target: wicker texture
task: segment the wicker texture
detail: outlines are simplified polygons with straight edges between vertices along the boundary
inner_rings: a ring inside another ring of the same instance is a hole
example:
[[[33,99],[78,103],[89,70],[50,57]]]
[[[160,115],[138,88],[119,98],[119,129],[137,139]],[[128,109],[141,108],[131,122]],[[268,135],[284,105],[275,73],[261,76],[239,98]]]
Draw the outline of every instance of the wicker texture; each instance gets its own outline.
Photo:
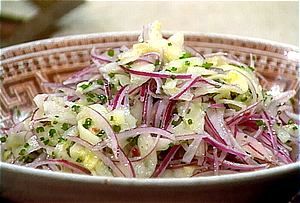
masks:
[[[38,93],[49,91],[40,85],[43,81],[56,82],[61,82],[72,73],[85,67],[90,64],[90,49],[95,46],[100,51],[113,47],[119,47],[123,45],[130,46],[137,41],[138,33],[113,33],[82,35],[57,38],[23,44],[6,48],[1,51],[1,61],[0,72],[3,80],[0,86],[0,120],[6,119],[13,108],[17,106],[26,108],[32,106],[32,98]],[[226,52],[235,55],[242,62],[248,64],[250,59],[250,53],[257,59],[255,63],[256,69],[263,86],[270,88],[274,83],[279,85],[283,90],[292,89],[296,89],[299,96],[299,80],[298,76],[299,66],[297,61],[288,59],[286,54],[290,51],[300,52],[294,47],[278,43],[237,37],[212,34],[186,33],[185,38],[185,44],[192,47],[203,54],[218,52]],[[164,35],[168,36],[169,32]]]

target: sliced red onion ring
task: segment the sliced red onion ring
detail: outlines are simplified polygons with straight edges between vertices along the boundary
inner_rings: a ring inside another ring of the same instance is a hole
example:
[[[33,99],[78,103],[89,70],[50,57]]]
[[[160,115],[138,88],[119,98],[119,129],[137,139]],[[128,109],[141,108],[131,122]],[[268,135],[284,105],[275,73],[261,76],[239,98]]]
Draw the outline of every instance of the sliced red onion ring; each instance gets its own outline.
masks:
[[[160,126],[162,119],[164,111],[164,108],[165,110],[167,106],[167,102],[165,100],[161,100],[161,102],[160,100],[158,106],[155,116],[154,126],[156,127],[160,127]]]
[[[243,164],[229,161],[225,160],[223,160],[223,162],[219,163],[223,166],[231,169],[245,171],[251,171],[261,169],[266,169],[268,166],[268,164],[252,165]],[[213,161],[214,160],[212,156],[211,155],[207,155],[207,158],[211,161]]]
[[[104,55],[100,55],[96,54],[96,49],[97,48],[93,47],[90,53],[93,60],[94,59],[95,59],[101,62],[109,63],[113,62],[113,60]]]
[[[87,169],[86,168],[79,165],[71,162],[67,160],[61,159],[50,159],[42,161],[39,162],[31,163],[24,165],[27,167],[37,168],[37,167],[45,165],[54,164],[60,165],[70,169],[75,172],[81,174],[91,175],[91,172]]]
[[[151,127],[137,127],[139,128],[132,129],[118,133],[116,136],[120,139],[126,140],[127,139],[131,137],[134,137],[141,134],[153,134],[160,135],[164,137],[173,141],[175,141],[175,136],[171,133],[165,130],[159,128]]]
[[[276,132],[271,128],[273,122],[272,121],[268,114],[267,114],[264,110],[262,114],[263,120],[264,118],[266,122],[265,122],[268,129],[268,133],[271,139],[271,141],[273,149],[274,154],[277,155],[278,151],[277,138]]]
[[[171,101],[173,99],[179,99],[180,97],[181,96],[190,89],[192,85],[196,83],[198,81],[199,77],[192,76],[191,80],[185,83],[181,88],[178,93],[170,97]]]
[[[196,136],[192,143],[189,145],[188,149],[185,153],[182,159],[183,162],[187,163],[191,163],[192,160],[195,155],[200,144],[202,139],[202,137],[203,136],[200,135]]]
[[[128,170],[126,175],[124,176],[127,177],[132,178],[136,177],[135,171],[131,162],[129,158],[127,157],[122,149],[123,148],[120,148],[120,152],[121,152],[119,156],[120,163],[124,165],[127,170]]]
[[[151,177],[153,178],[154,177],[158,177],[162,175],[168,166],[170,162],[173,158],[178,150],[179,150],[181,146],[179,145],[174,145],[169,151],[168,153],[160,164],[158,168],[155,170]]]
[[[244,116],[244,114],[248,111],[250,111],[256,108],[260,102],[257,102],[249,106],[245,109],[241,110],[235,114],[236,115],[232,117],[227,119],[226,121],[227,125],[229,125],[237,119],[243,116]]]
[[[126,85],[122,87],[121,88],[115,96],[114,101],[113,99],[113,104],[112,108],[113,110],[119,108],[121,105],[125,97],[125,95],[128,90],[128,85]]]

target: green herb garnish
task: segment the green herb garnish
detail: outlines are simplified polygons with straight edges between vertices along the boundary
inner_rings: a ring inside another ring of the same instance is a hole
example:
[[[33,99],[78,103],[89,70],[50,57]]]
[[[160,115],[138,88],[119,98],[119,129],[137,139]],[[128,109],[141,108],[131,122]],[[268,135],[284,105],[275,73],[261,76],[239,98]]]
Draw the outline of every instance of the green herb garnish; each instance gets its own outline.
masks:
[[[67,123],[63,123],[61,129],[65,131],[69,129],[70,127],[71,126]]]
[[[90,118],[86,118],[85,123],[81,125],[85,128],[88,129],[89,129],[92,124],[92,119]]]
[[[176,70],[177,72],[177,68],[175,67],[171,67],[171,71],[175,72]]]
[[[258,126],[262,126],[266,124],[261,120],[256,120],[256,125]]]
[[[288,122],[289,126],[291,124],[294,124],[294,121],[291,119],[289,119]]]
[[[118,133],[122,130],[121,129],[120,125],[113,125],[112,128],[114,132]]]
[[[101,94],[98,96],[99,101],[100,99],[100,104],[102,105],[106,103],[107,101],[107,97],[105,95]]]
[[[3,142],[1,143],[6,142],[7,138],[4,136],[0,138],[0,141]]]
[[[49,132],[49,136],[52,137],[56,134],[56,130],[54,129],[50,129]]]
[[[81,163],[83,162],[83,159],[82,158],[78,158],[77,157],[76,162]]]
[[[27,149],[22,149],[19,153],[19,155],[23,156],[24,154],[25,156],[26,150]]]
[[[40,133],[45,131],[44,128],[45,127],[37,127],[36,130],[37,133]]]
[[[48,140],[50,139],[47,139],[42,142],[46,145],[48,145],[50,141]]]
[[[172,43],[170,42],[169,41],[168,46],[172,46]]]
[[[210,68],[213,64],[214,63],[210,63],[206,62],[201,65],[201,66],[205,68]]]
[[[190,61],[185,61],[185,65],[188,66],[190,65]]]
[[[104,83],[102,79],[99,79],[96,81],[98,85],[104,85]]]
[[[87,83],[89,84],[83,84],[79,86],[84,90],[88,88],[92,85],[92,82]]]
[[[190,126],[193,122],[193,120],[192,119],[188,119],[188,123]]]
[[[80,109],[80,106],[76,105],[74,105],[70,108],[72,108],[72,111],[76,112],[74,113],[79,113]]]
[[[114,55],[114,51],[115,50],[111,49],[107,51],[108,56],[113,57]]]
[[[179,125],[183,120],[183,118],[181,116],[177,119],[179,120],[173,120],[171,123],[174,127]]]
[[[183,59],[192,57],[191,53],[187,52],[186,52],[184,53],[183,54],[183,55],[179,57],[179,59]]]
[[[102,138],[104,135],[105,137],[105,133],[106,134],[104,130],[102,130],[96,134],[96,136]]]
[[[110,73],[107,75],[111,78],[113,78],[115,75],[115,73]]]

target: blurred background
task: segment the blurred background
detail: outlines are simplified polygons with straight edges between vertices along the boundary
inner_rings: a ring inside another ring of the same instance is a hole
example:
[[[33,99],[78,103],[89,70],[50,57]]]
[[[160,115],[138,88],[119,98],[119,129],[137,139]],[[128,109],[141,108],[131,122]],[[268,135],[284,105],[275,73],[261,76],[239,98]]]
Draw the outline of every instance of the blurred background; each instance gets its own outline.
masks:
[[[262,38],[299,46],[299,1],[283,2],[268,1],[264,2],[253,1],[231,2],[204,1],[192,2],[150,1],[145,2],[129,1],[101,1],[79,0],[74,1],[68,0],[22,0],[24,1],[1,0],[1,16],[0,20],[1,32],[1,47],[38,39],[75,34],[116,31],[123,31],[140,30],[143,24],[156,20],[160,20],[163,24],[163,30],[175,30],[205,32],[222,33]]]

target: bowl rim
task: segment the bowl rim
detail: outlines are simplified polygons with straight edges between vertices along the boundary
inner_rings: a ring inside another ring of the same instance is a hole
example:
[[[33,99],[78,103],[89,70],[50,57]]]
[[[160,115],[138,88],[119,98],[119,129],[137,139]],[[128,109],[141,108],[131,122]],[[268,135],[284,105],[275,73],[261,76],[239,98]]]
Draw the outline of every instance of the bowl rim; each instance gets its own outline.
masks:
[[[136,178],[109,177],[93,176],[75,174],[54,172],[29,168],[27,167],[6,163],[0,161],[0,172],[9,171],[19,173],[26,175],[34,175],[45,178],[48,177],[54,178],[58,180],[65,180],[79,182],[92,182],[117,185],[127,185],[129,184],[139,186],[143,185],[160,186],[173,186],[196,185],[210,185],[224,183],[229,183],[235,181],[246,181],[279,175],[286,174],[290,172],[298,170],[300,176],[300,161],[298,160],[297,162],[272,168],[249,172],[238,173],[219,176],[195,177],[191,178],[157,178],[153,179],[149,178],[144,179]],[[119,37],[123,36],[134,37],[139,35],[140,31],[125,31],[121,32],[109,32],[85,34],[60,36],[52,38],[33,41],[1,48],[0,51],[2,56],[7,52],[28,47],[35,45],[53,43],[57,43],[65,40],[67,41],[72,40],[100,38],[111,37]],[[280,49],[291,50],[299,52],[299,47],[284,43],[252,37],[241,36],[229,34],[208,33],[198,32],[183,32],[184,35],[188,37],[208,37],[242,41],[246,42],[262,44],[280,48]],[[162,33],[166,36],[176,33],[172,31],[167,31]],[[0,65],[6,60],[17,56],[12,56],[0,61]],[[54,50],[58,48],[50,48]],[[4,183],[1,180],[1,185]]]
[[[286,174],[293,172],[298,171],[300,177],[300,161],[293,163],[272,168],[259,170],[250,172],[244,172],[240,173],[223,175],[219,176],[210,176],[179,178],[134,178],[116,177],[94,176],[77,174],[58,172],[54,172],[45,170],[29,168],[28,167],[16,165],[8,163],[0,162],[0,171],[2,171],[2,175],[5,174],[4,170],[25,175],[31,175],[36,176],[42,178],[49,178],[58,180],[62,181],[81,182],[85,182],[101,184],[110,185],[118,185],[122,186],[130,184],[130,185],[135,186],[151,185],[152,186],[175,186],[207,185],[224,184],[235,182],[246,182],[256,180],[260,180],[264,178],[269,178]]]
[[[140,31],[118,31],[114,32],[104,32],[98,33],[78,34],[66,35],[49,38],[31,41],[5,47],[1,48],[1,56],[5,52],[16,49],[18,49],[33,45],[34,44],[39,45],[37,44],[54,43],[59,42],[65,40],[92,39],[91,38],[99,37],[103,38],[108,37],[117,37],[126,36],[130,37],[139,36]],[[184,31],[162,31],[163,35],[169,36],[175,33],[180,32],[184,34],[184,36],[191,37],[196,36],[200,37],[201,36],[210,38],[211,37],[227,39],[232,40],[237,40],[247,42],[258,43],[282,48],[289,49],[300,52],[300,48],[298,46],[286,43],[276,41],[272,40],[264,39],[258,37],[238,36],[240,35],[208,32]]]

